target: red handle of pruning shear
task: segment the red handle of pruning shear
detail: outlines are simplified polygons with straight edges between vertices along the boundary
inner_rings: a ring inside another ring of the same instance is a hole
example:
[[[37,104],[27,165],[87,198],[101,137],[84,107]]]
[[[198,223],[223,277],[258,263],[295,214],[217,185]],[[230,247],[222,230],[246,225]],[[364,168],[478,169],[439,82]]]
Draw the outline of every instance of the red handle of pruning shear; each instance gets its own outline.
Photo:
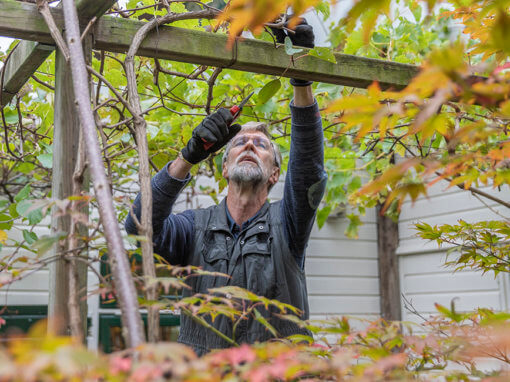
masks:
[[[251,92],[247,97],[243,99],[239,105],[235,105],[230,108],[230,112],[233,117],[233,119],[231,123],[235,121],[237,119],[241,112],[244,106],[248,101],[254,93],[255,92]],[[202,138],[204,144],[203,146],[205,150],[207,150],[215,144],[210,142],[209,142]]]

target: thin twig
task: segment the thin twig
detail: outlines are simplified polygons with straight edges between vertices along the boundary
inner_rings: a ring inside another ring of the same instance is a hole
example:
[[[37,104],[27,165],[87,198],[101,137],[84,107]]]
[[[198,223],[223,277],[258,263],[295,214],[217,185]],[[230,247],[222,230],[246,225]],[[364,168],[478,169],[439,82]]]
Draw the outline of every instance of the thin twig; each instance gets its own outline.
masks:
[[[31,77],[33,80],[42,85],[50,89],[50,90],[55,91],[55,87],[45,82],[40,79],[34,74]]]
[[[197,77],[208,69],[208,66],[200,66],[198,71],[194,71],[190,74],[183,73],[179,72],[171,71],[162,67],[158,59],[156,57],[155,62],[155,72],[161,72],[165,74],[180,77],[187,79],[203,81],[207,80],[203,78],[199,78]]]
[[[507,217],[503,215],[498,211],[483,200],[480,196],[475,193],[472,195],[475,197],[487,208],[497,215],[508,221],[510,221],[510,217]]]
[[[84,39],[87,35],[91,28],[97,20],[97,18],[95,15],[89,22],[81,35],[80,41],[81,39],[82,43]]]
[[[87,70],[92,74],[95,76],[108,87],[127,110],[128,110],[134,117],[135,113],[129,104],[109,81],[103,76],[99,73],[94,70],[91,66],[87,66]]]
[[[64,57],[66,62],[69,62],[70,56],[69,50],[61,33],[53,18],[47,0],[37,0],[36,2],[39,13],[42,15],[56,44],[62,53]]]
[[[213,99],[213,94],[214,84],[217,78],[222,71],[222,67],[217,67],[219,68],[216,68],[207,82],[208,86],[208,94],[205,108],[206,114],[210,114],[211,103]]]

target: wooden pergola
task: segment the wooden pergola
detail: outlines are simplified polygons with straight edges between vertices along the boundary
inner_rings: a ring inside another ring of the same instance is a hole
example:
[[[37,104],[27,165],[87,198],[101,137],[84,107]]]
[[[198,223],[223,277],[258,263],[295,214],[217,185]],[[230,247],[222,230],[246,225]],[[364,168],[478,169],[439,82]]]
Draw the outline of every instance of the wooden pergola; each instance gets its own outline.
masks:
[[[227,36],[166,26],[161,26],[146,37],[137,53],[143,56],[273,75],[298,78],[327,83],[358,87],[365,87],[377,80],[382,87],[398,89],[404,88],[419,69],[415,66],[336,53],[336,64],[309,55],[293,63],[283,49],[276,49],[272,43],[250,39],[239,39],[231,50],[226,48]],[[10,0],[0,0],[0,35],[23,40],[16,46],[4,68],[0,107],[8,104],[55,48],[55,44],[45,21],[35,4]],[[80,124],[76,110],[70,68],[62,53],[57,48],[55,63],[55,96],[52,193],[54,198],[63,199],[72,195],[71,181],[77,157]],[[84,42],[86,56],[91,57],[92,49],[121,53],[126,53],[135,34],[144,23],[132,20],[106,16],[101,16],[117,1],[113,0],[75,0],[81,29],[90,28],[90,32]],[[381,305],[381,314],[386,319],[400,319],[400,292],[398,282],[398,266],[395,252],[398,241],[398,225],[389,219],[378,214],[378,247]],[[64,260],[52,263],[50,270],[50,294],[48,310],[49,317],[64,317],[65,322],[69,322],[67,310],[67,275],[64,271]],[[69,219],[52,216],[52,230],[69,232]],[[50,10],[59,30],[63,30],[64,22],[62,10],[57,7]],[[79,271],[80,288],[85,290],[87,270],[83,264]],[[86,300],[81,303],[82,316],[86,317]],[[55,248],[56,255],[63,248]],[[92,24],[93,17],[98,19]]]

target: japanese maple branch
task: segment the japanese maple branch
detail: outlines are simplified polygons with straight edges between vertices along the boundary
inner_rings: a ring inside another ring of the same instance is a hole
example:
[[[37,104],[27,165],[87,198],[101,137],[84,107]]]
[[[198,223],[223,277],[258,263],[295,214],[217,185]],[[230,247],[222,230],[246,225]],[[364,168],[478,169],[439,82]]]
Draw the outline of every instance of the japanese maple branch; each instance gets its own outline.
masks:
[[[208,86],[208,95],[205,110],[208,115],[210,114],[211,103],[213,98],[213,91],[215,82],[220,73],[221,73],[222,69],[223,68],[220,67],[216,68],[207,82]]]
[[[96,197],[100,207],[99,212],[103,225],[107,243],[109,257],[114,275],[117,294],[118,295],[124,329],[123,333],[128,347],[135,347],[144,342],[143,328],[134,284],[131,275],[131,271],[124,246],[113,204],[112,198],[101,157],[101,152],[98,141],[93,113],[91,109],[86,65],[80,38],[80,33],[78,17],[74,0],[63,0],[64,19],[70,56],[74,93],[78,107],[79,117],[87,152],[88,162],[92,177]]]
[[[141,241],[143,268],[144,276],[152,279],[156,277],[153,254],[152,225],[152,196],[147,135],[146,123],[142,115],[142,110],[137,87],[134,59],[141,44],[150,31],[160,25],[186,19],[205,18],[211,19],[216,16],[217,12],[210,10],[175,14],[171,13],[154,19],[148,22],[136,32],[126,56],[124,64],[127,77],[128,97],[133,116],[136,140],[139,156],[139,174],[141,193],[141,204],[140,235],[145,236],[145,240]],[[159,312],[157,306],[149,306],[148,311],[148,317],[147,321],[149,342],[154,342],[158,340],[159,328]],[[155,286],[146,286],[146,300],[153,301],[157,299],[157,290]]]
[[[461,184],[457,184],[457,187],[463,190],[471,192],[472,194],[476,194],[482,196],[499,204],[508,208],[510,208],[510,203],[507,202],[501,199],[487,193],[471,186],[468,190],[464,188],[464,183],[459,183]],[[444,175],[439,172],[436,172],[437,175],[442,178],[450,182],[453,180],[450,178],[444,177]]]

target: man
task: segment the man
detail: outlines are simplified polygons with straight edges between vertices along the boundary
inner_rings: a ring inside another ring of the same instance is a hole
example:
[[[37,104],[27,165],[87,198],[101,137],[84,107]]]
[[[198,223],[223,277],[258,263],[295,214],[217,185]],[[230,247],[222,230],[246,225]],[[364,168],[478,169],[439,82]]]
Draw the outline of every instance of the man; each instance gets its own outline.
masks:
[[[230,278],[209,276],[195,277],[190,282],[191,290],[182,292],[187,296],[196,293],[207,293],[210,288],[231,285],[243,287],[259,295],[293,305],[303,312],[301,318],[307,319],[309,314],[304,266],[305,250],[318,206],[324,192],[327,177],[323,165],[323,136],[320,115],[309,81],[291,79],[294,89],[294,98],[290,106],[292,119],[290,156],[282,201],[267,203],[268,191],[279,180],[281,157],[276,145],[272,143],[266,125],[252,121],[243,126],[232,124],[233,118],[228,109],[221,109],[207,117],[193,132],[192,137],[177,159],[170,163],[154,177],[152,182],[153,202],[154,250],[172,264],[201,266],[205,270],[228,274]],[[191,167],[226,145],[222,173],[228,182],[227,197],[218,205],[207,209],[191,210],[172,215],[171,210],[178,195],[190,179],[189,171]],[[212,349],[228,347],[228,342],[186,316],[182,315],[179,341],[192,347],[200,356]],[[233,334],[233,324],[228,318],[221,316],[208,323],[238,343],[250,343],[267,340],[273,337],[267,329],[254,319],[241,320]],[[273,326],[280,336],[309,333],[292,322],[278,318],[262,306],[259,311]],[[313,30],[303,21],[289,37],[297,45],[313,47]],[[136,233],[136,227],[131,217],[127,217],[126,229],[130,233]],[[140,201],[139,195],[134,204],[134,211],[139,217]],[[283,42],[284,32],[277,32],[278,42]]]

